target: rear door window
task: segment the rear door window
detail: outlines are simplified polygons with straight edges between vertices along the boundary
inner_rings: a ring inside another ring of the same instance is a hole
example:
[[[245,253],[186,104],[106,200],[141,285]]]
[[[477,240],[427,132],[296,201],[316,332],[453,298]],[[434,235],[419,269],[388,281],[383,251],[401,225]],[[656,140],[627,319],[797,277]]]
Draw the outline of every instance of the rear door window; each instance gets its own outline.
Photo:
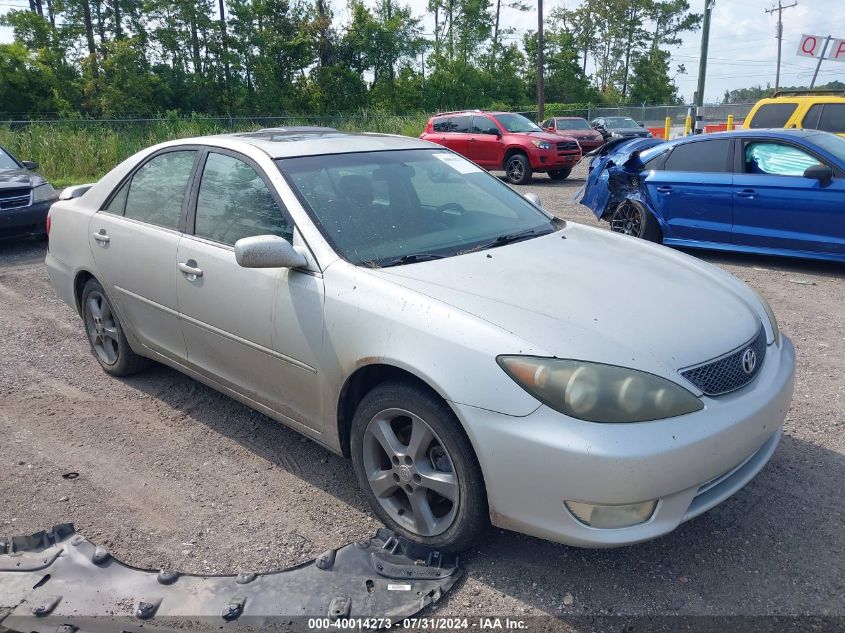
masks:
[[[449,117],[442,117],[433,120],[433,128],[434,132],[440,132],[440,133],[449,131]]]
[[[175,230],[179,228],[183,201],[192,172],[197,150],[179,150],[161,154],[152,158],[134,174],[129,184],[124,213],[125,217],[162,227]]]
[[[728,172],[728,154],[730,143],[728,139],[698,141],[682,144],[674,148],[666,160],[663,170],[670,171],[719,173]]]
[[[486,117],[482,116],[473,116],[472,132],[476,134],[488,134],[493,135],[498,134],[499,130],[495,123]]]
[[[771,103],[762,105],[757,111],[750,122],[749,127],[753,129],[760,128],[781,128],[785,126],[791,116],[797,108],[797,103]]]
[[[469,133],[470,131],[472,117],[468,116],[456,116],[450,118],[449,126],[450,126],[449,132],[462,133]]]

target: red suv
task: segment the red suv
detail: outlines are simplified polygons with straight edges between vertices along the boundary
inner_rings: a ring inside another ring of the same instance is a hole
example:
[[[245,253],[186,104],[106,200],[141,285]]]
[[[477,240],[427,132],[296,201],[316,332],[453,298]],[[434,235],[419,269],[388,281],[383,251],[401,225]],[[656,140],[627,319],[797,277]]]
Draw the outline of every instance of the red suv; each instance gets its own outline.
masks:
[[[470,111],[439,114],[429,119],[426,130],[419,138],[440,144],[462,155],[489,170],[504,170],[509,182],[516,184],[524,184],[530,181],[533,172],[547,172],[553,180],[565,179],[583,155],[578,143],[575,139],[547,133],[524,116],[515,113]]]

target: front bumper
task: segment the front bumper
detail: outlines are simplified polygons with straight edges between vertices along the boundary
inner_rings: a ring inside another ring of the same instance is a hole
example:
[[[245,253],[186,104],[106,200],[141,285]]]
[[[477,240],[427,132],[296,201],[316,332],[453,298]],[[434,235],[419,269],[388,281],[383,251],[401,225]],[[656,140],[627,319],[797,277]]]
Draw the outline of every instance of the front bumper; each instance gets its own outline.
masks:
[[[529,154],[529,162],[533,171],[543,172],[552,170],[569,169],[573,168],[580,160],[582,156],[581,152],[577,150],[567,150],[559,152],[555,149],[547,150],[541,150],[537,149]]]
[[[743,389],[719,398],[704,398],[705,408],[696,413],[665,420],[633,424],[599,424],[575,420],[542,406],[529,416],[518,418],[452,403],[473,444],[484,475],[492,524],[550,540],[586,547],[607,547],[641,542],[665,534],[731,496],[749,482],[767,463],[778,443],[793,391],[795,357],[792,342],[785,336],[780,349],[770,345],[764,365],[756,379]],[[657,506],[649,521],[632,527],[608,529],[591,528],[577,521],[563,505],[565,500],[602,504],[626,504],[658,499]]]
[[[0,211],[0,239],[4,239],[32,235],[43,235],[46,231],[46,218],[53,201],[46,201],[19,208]]]

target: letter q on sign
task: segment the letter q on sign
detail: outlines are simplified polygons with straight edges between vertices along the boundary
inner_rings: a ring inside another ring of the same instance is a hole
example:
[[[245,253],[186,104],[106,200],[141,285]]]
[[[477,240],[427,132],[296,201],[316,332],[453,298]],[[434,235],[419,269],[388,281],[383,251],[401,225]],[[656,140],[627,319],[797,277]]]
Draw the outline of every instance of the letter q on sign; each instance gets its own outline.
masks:
[[[815,58],[820,54],[825,38],[817,36],[804,34],[801,38],[797,54],[799,56]]]

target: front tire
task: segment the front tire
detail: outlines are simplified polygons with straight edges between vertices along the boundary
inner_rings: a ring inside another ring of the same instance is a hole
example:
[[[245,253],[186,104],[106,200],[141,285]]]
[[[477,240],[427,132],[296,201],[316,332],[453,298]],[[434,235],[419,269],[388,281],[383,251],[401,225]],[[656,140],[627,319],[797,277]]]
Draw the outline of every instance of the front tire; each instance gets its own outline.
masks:
[[[128,376],[148,366],[149,360],[134,353],[129,345],[118,317],[100,283],[95,279],[90,279],[84,286],[81,299],[83,321],[92,353],[106,373],[116,376]]]
[[[482,474],[471,445],[454,413],[444,401],[423,386],[393,381],[376,387],[365,396],[359,405],[352,423],[351,444],[352,460],[357,479],[374,512],[394,532],[411,540],[440,550],[459,551],[472,547],[489,525],[487,500]]]
[[[567,178],[571,173],[572,169],[567,167],[566,169],[554,170],[548,172],[549,177],[553,180],[563,180]]]
[[[526,155],[521,153],[517,153],[509,156],[505,163],[505,171],[507,180],[511,183],[520,185],[527,184],[532,179],[532,169]]]
[[[638,202],[630,200],[625,200],[617,206],[610,219],[611,231],[658,243],[662,242],[662,235],[659,224],[654,216],[645,206]]]

